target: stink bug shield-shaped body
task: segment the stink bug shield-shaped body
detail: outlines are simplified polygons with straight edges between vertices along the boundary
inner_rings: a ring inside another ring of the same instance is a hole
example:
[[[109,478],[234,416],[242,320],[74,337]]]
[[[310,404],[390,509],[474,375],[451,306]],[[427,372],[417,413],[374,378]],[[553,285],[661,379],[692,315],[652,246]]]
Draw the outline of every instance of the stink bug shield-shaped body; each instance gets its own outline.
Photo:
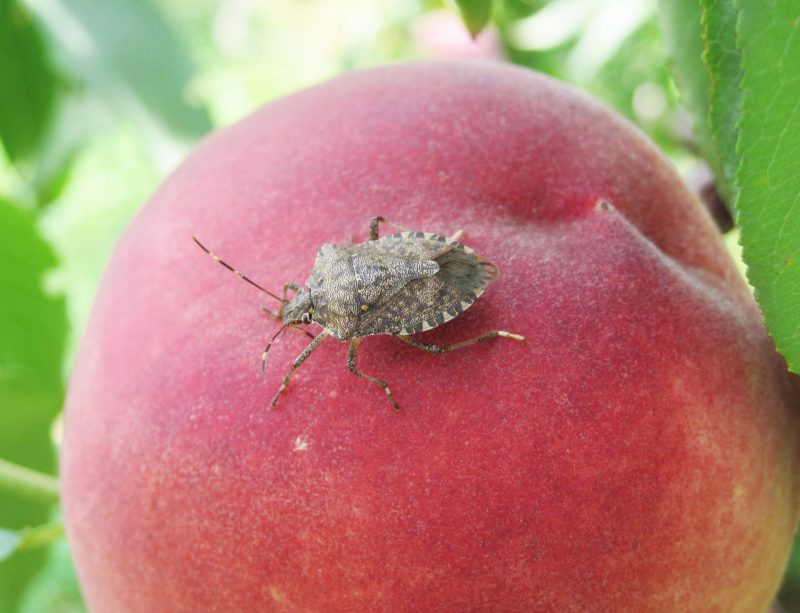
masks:
[[[274,408],[294,372],[327,336],[350,343],[347,364],[351,372],[382,388],[395,408],[400,407],[386,382],[358,370],[355,364],[360,338],[380,334],[389,334],[419,349],[438,354],[499,337],[522,341],[524,337],[501,330],[494,330],[452,345],[440,346],[422,342],[408,336],[436,327],[457,316],[474,303],[496,277],[497,269],[493,264],[456,240],[432,233],[406,231],[378,238],[379,223],[390,223],[377,216],[370,221],[370,241],[349,245],[324,244],[320,249],[306,287],[290,282],[284,285],[281,298],[268,291],[210,252],[195,238],[195,242],[218,262],[249,283],[282,303],[277,313],[267,312],[284,322],[263,353],[262,368],[271,344],[288,326],[310,334],[298,325],[315,323],[324,328],[294,361],[271,402]],[[296,294],[290,301],[286,296],[290,289]]]

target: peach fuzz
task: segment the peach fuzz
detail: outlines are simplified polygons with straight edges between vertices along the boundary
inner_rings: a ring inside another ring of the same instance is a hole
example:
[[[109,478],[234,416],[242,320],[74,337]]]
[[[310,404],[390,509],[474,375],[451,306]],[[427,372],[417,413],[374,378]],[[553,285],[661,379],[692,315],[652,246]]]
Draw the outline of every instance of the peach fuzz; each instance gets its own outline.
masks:
[[[653,144],[627,122],[579,92],[533,72],[496,64],[419,63],[354,73],[267,105],[245,120],[212,136],[160,187],[122,239],[105,274],[70,383],[62,464],[65,521],[85,599],[93,611],[763,611],[778,587],[798,516],[798,390],[762,326],[759,311],[725,252],[709,216]],[[463,227],[465,243],[498,265],[501,277],[471,309],[419,338],[444,345],[499,327],[527,336],[526,344],[501,339],[441,356],[429,355],[384,335],[361,342],[359,368],[387,380],[404,411],[395,414],[382,391],[347,372],[345,344],[327,339],[298,371],[275,412],[266,408],[281,379],[309,339],[287,332],[271,350],[265,377],[259,373],[260,354],[278,324],[258,310],[276,303],[222,269],[194,246],[191,235],[276,293],[285,281],[306,282],[321,243],[366,240],[368,219],[376,214],[418,230],[449,234]]]

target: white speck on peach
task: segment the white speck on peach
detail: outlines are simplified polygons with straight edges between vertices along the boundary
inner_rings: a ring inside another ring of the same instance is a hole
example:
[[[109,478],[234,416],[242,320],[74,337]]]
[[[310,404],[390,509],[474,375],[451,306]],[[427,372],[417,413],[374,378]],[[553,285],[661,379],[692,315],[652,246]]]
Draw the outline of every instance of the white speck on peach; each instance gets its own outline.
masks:
[[[310,448],[310,441],[306,435],[300,435],[295,438],[293,451],[297,452],[301,452],[306,451]]]

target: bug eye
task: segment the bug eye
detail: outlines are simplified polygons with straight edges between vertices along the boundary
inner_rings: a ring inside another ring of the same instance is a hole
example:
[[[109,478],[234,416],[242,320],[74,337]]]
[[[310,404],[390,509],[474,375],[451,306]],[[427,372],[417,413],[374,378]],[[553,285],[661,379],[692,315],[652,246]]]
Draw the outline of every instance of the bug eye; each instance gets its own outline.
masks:
[[[311,322],[311,317],[309,313],[308,312],[304,312],[301,317],[301,322],[304,324],[310,324]]]

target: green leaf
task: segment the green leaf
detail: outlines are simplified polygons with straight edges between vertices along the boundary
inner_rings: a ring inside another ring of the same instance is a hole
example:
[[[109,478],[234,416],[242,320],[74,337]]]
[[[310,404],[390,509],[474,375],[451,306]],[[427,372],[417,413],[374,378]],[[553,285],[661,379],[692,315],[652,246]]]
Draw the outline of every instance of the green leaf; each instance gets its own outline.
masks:
[[[736,151],[737,131],[741,94],[739,87],[740,73],[740,58],[736,43],[736,11],[731,1],[709,0],[701,0],[702,10],[703,36],[705,47],[703,58],[710,74],[709,111],[708,117],[717,165],[714,169],[718,188],[725,201],[732,207],[735,203],[735,177],[739,161]]]
[[[592,80],[590,90],[618,111],[638,123],[661,148],[669,153],[679,148],[674,127],[674,113],[676,101],[670,77],[664,62],[663,50],[657,19],[647,20],[621,44],[618,50],[603,66]],[[647,93],[650,105],[641,103],[643,90]],[[660,105],[664,105],[657,114],[652,111]]]
[[[152,129],[151,118],[155,119],[160,127],[179,137],[194,139],[210,131],[210,119],[205,111],[190,103],[187,96],[188,84],[195,70],[191,59],[161,14],[146,0],[23,0],[42,23],[54,56],[58,58],[64,70],[78,82],[105,96],[114,108],[128,119],[144,123],[144,129]]]
[[[14,0],[0,0],[0,140],[11,161],[19,161],[36,153],[48,123],[54,101],[55,78],[48,64],[39,34],[27,11]]]
[[[800,373],[800,174],[798,164],[800,160],[800,8],[796,0],[735,0],[738,15],[738,46],[741,51],[742,91],[738,146],[740,163],[736,178],[738,189],[738,215],[744,259],[748,266],[748,277],[764,314],[766,323],[779,351],[784,355],[791,370]]]
[[[477,36],[490,21],[492,12],[492,0],[456,0],[458,6],[463,20],[473,38]]]
[[[38,471],[53,474],[55,466],[55,457],[49,435],[50,425],[62,406],[63,390],[61,371],[66,329],[65,301],[48,296],[42,288],[43,274],[56,262],[52,252],[39,236],[32,216],[0,199],[0,262],[0,287],[2,291],[0,302],[0,424],[0,457]],[[0,612],[14,611],[28,581],[41,567],[44,561],[43,551],[22,553],[0,563]],[[0,510],[0,526],[14,530],[40,524],[49,519],[50,504],[4,495]]]
[[[780,590],[779,595],[779,600],[783,606],[783,610],[788,611],[794,611],[798,610],[797,603],[800,598],[800,535],[795,535],[794,543],[789,558]],[[793,604],[796,606],[789,606]]]

